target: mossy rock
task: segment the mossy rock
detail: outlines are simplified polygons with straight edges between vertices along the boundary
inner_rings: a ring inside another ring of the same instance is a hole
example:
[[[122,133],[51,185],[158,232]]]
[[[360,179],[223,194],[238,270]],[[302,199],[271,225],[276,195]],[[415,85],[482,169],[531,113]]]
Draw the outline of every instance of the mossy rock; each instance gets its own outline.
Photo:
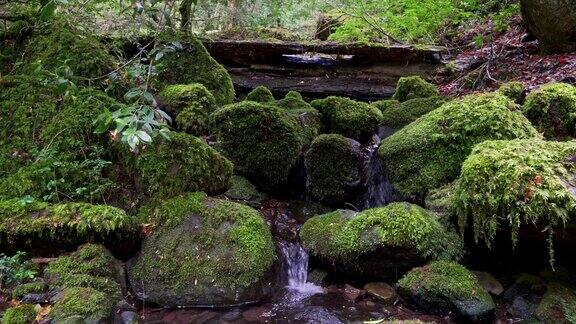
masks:
[[[145,192],[154,198],[171,197],[190,191],[204,191],[210,193],[216,193],[223,192],[228,188],[233,166],[227,159],[200,139],[185,133],[171,132],[169,141],[159,141],[146,148],[135,158],[134,165],[135,172]]]
[[[266,195],[258,191],[258,189],[251,182],[244,178],[240,176],[232,176],[230,182],[230,188],[224,194],[225,197],[229,199],[247,204],[253,207],[258,207],[262,201],[266,198]]]
[[[131,263],[129,270],[129,280],[138,298],[164,306],[226,306],[257,302],[270,292],[272,288],[269,275],[276,257],[275,247],[269,230],[261,215],[253,208],[233,202],[209,198],[204,193],[194,193],[170,199],[155,207],[144,209],[141,214],[142,219],[156,227],[154,233],[144,241],[141,253]]]
[[[373,102],[370,104],[372,105],[381,111],[383,115],[387,112],[386,111],[400,105],[400,103],[398,100],[390,99],[383,99],[385,100],[381,100]]]
[[[408,301],[426,311],[441,315],[446,315],[453,312],[464,320],[477,322],[490,320],[494,313],[495,305],[490,295],[480,284],[476,276],[464,267],[451,261],[435,261],[423,267],[416,268],[407,273],[398,283],[399,294]]]
[[[303,100],[303,98],[302,94],[296,91],[292,90],[285,95],[284,99],[298,99]]]
[[[512,81],[504,84],[499,87],[498,92],[507,97],[513,101],[518,104],[522,104],[526,97],[526,87],[520,82],[516,81]]]
[[[232,103],[235,93],[232,81],[229,74],[223,66],[219,64],[211,57],[201,41],[195,38],[191,38],[187,44],[185,44],[183,49],[166,55],[158,64],[158,77],[159,83],[155,86],[161,90],[166,85],[182,84],[201,83],[212,93],[216,101],[217,105],[221,106]]]
[[[100,245],[90,244],[86,244],[79,247],[78,250],[68,256],[61,256],[55,260],[49,263],[44,272],[45,277],[48,278],[49,287],[53,290],[58,289],[65,289],[77,287],[92,288],[104,293],[110,298],[116,302],[120,300],[122,291],[120,284],[124,273],[122,266],[111,254],[106,248]]]
[[[434,215],[418,206],[407,203],[392,203],[385,207],[369,209],[359,213],[341,210],[311,218],[302,227],[300,235],[304,248],[313,255],[326,263],[337,265],[337,270],[360,273],[369,277],[377,279],[393,278],[399,276],[413,267],[424,264],[428,261],[438,259],[459,259],[463,252],[463,245],[458,235],[445,229],[438,221]]]
[[[58,300],[53,304],[50,314],[50,318],[57,323],[61,323],[69,321],[74,322],[80,321],[84,323],[88,322],[92,322],[96,323],[109,321],[113,317],[114,301],[108,295],[95,289],[91,288],[76,287],[64,290],[60,295]]]
[[[266,87],[261,85],[255,88],[246,96],[245,100],[249,101],[253,101],[255,102],[272,104],[276,102],[276,100],[270,90]]]
[[[425,114],[442,106],[445,102],[444,98],[436,97],[430,97],[426,98],[418,98],[410,99],[396,105],[390,102],[390,106],[382,111],[383,118],[382,125],[397,129],[409,124]]]
[[[4,251],[30,251],[34,254],[46,255],[76,247],[89,241],[104,243],[111,248],[118,247],[127,248],[137,243],[138,233],[138,223],[135,218],[127,215],[123,210],[107,205],[94,205],[86,203],[70,203],[51,205],[41,202],[29,202],[17,199],[0,201],[0,244]]]
[[[294,91],[290,91],[282,100],[278,100],[276,104],[282,108],[287,110],[298,111],[308,110],[313,108],[309,103],[305,101],[299,93]]]
[[[184,85],[171,85],[166,87],[160,94],[161,102],[163,103],[165,111],[173,116],[176,116],[177,127],[181,131],[197,135],[206,135],[209,131],[209,116],[217,107],[216,100],[212,94],[206,87],[199,83]]]
[[[445,104],[441,107],[423,116],[382,141],[378,152],[384,163],[384,167],[395,189],[404,196],[419,200],[423,199],[429,190],[440,187],[453,181],[458,177],[462,163],[470,153],[474,145],[490,139],[506,139],[538,137],[538,133],[521,113],[515,110],[512,102],[507,98],[499,94],[490,93],[481,95],[472,95]]]
[[[43,69],[53,72],[61,72],[64,67],[70,68],[73,74],[72,80],[77,77],[88,78],[95,78],[100,77],[112,71],[117,65],[117,60],[110,54],[110,50],[95,36],[76,27],[63,19],[56,19],[46,26],[36,31],[26,42],[24,50],[26,54],[18,72],[25,74],[32,73],[39,63]],[[89,83],[82,79],[77,79],[78,83]],[[92,84],[97,83],[96,79]]]
[[[576,87],[568,84],[558,83],[552,83],[541,87],[538,91],[533,92],[528,95],[522,109],[524,114],[547,139],[556,139],[560,140],[572,138],[576,137]]]
[[[296,120],[280,107],[265,105],[250,101],[245,101],[224,107],[216,111],[211,117],[212,125],[216,131],[217,147],[223,154],[233,162],[236,172],[246,177],[264,191],[275,191],[279,189],[286,190],[285,186],[291,173],[298,163],[304,142],[303,129]]]
[[[429,191],[425,198],[424,203],[425,208],[437,214],[440,220],[447,226],[451,221],[454,214],[453,206],[453,202],[455,189],[457,182],[457,180],[444,186]]]
[[[504,232],[516,245],[521,228],[531,228],[537,225],[540,230],[563,227],[576,213],[576,196],[573,191],[576,186],[573,178],[574,168],[573,158],[576,154],[576,142],[550,142],[537,139],[525,139],[523,140],[497,141],[487,141],[476,146],[462,167],[462,172],[457,185],[454,200],[454,205],[461,227],[465,227],[471,220],[476,241],[481,239],[490,246],[497,234]],[[542,244],[547,244],[544,239]]]
[[[314,139],[308,151],[306,152],[304,161],[306,169],[307,181],[307,189],[313,197],[321,202],[331,205],[343,206],[345,202],[351,202],[360,189],[361,183],[360,176],[362,165],[361,147],[359,143],[351,139],[349,139],[337,134],[323,134]]]
[[[545,54],[562,53],[570,53],[576,50],[576,32],[574,28],[576,24],[576,2],[569,0],[520,0],[523,21],[530,33],[538,39],[541,52]]]
[[[569,324],[576,323],[576,293],[574,289],[557,283],[551,283],[549,286],[535,312],[536,317],[541,321],[545,323],[556,323]]]
[[[34,305],[28,304],[20,304],[20,305],[8,308],[4,313],[2,319],[2,323],[7,324],[28,324],[33,323],[36,317],[37,313]]]
[[[12,298],[18,300],[22,299],[25,295],[30,294],[36,294],[43,293],[46,289],[47,288],[46,284],[42,281],[34,281],[16,286],[12,291]]]
[[[376,108],[366,103],[356,101],[346,98],[332,96],[324,99],[318,99],[311,102],[311,105],[321,113],[323,118],[324,131],[327,133],[333,133],[342,135],[348,138],[354,139],[360,142],[368,142],[377,131],[379,125],[382,120],[382,113]]]
[[[422,98],[435,97],[439,95],[438,89],[434,85],[429,83],[420,76],[411,76],[409,77],[401,77],[397,84],[395,93],[392,99],[402,102],[412,99],[418,98]]]

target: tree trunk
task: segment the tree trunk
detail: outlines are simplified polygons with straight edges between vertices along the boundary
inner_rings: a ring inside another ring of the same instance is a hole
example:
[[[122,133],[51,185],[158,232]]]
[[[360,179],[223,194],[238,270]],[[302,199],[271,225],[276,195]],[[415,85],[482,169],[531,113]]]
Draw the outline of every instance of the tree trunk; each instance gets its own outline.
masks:
[[[523,18],[526,26],[532,35],[536,37],[539,41],[541,52],[545,54],[562,53],[567,53],[576,51],[576,0],[521,0],[521,6]]]
[[[190,31],[189,30],[190,22],[191,17],[192,5],[194,2],[194,0],[182,0],[180,5],[179,8],[179,12],[181,16],[181,22],[180,27],[181,31],[186,32]]]
[[[239,26],[240,18],[241,0],[227,0],[228,12],[229,17],[226,25],[226,29],[234,29],[238,27]]]

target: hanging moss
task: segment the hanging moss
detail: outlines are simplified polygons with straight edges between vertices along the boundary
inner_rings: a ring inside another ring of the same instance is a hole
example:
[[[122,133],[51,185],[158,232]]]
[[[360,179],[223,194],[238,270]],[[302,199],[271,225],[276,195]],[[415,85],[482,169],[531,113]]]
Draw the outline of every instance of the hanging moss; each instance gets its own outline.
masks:
[[[423,98],[434,97],[439,95],[438,89],[433,85],[429,83],[419,76],[413,76],[409,77],[401,77],[398,82],[396,87],[396,91],[392,99],[402,102],[412,99],[419,98]]]
[[[383,159],[385,168],[395,189],[405,196],[423,199],[428,190],[437,188],[454,180],[458,177],[461,165],[471,151],[474,145],[490,139],[508,139],[537,137],[538,133],[521,113],[510,109],[514,109],[510,100],[500,94],[485,94],[481,95],[472,95],[445,104],[441,107],[423,116],[381,142],[378,155]]]
[[[211,193],[224,192],[228,187],[233,166],[227,159],[197,137],[183,133],[171,132],[170,141],[159,141],[143,150],[134,163],[135,171],[148,194],[157,198],[164,197],[172,197],[185,192],[200,190]]]
[[[552,83],[544,86],[539,90],[528,95],[522,109],[524,114],[547,139],[555,139],[562,140],[572,138],[576,136],[576,87],[567,84],[559,83]]]
[[[233,84],[231,79],[225,68],[214,60],[203,45],[198,39],[191,38],[188,44],[184,44],[184,49],[167,55],[160,61],[157,66],[159,71],[157,87],[161,91],[166,85],[182,84],[201,83],[213,94],[217,104],[220,106],[232,103],[235,95]]]
[[[444,104],[445,100],[439,97],[431,97],[427,98],[419,98],[411,99],[396,105],[392,104],[386,109],[382,111],[383,116],[382,125],[394,128],[400,128],[414,121],[420,117],[433,110],[438,108]]]
[[[113,314],[114,302],[104,293],[92,288],[82,288],[78,287],[67,289],[64,291],[61,297],[53,306],[50,313],[52,320],[58,323],[75,318],[80,319],[86,322],[98,322],[109,319]]]
[[[121,210],[107,205],[93,205],[85,203],[75,203],[59,204],[50,206],[46,203],[34,202],[30,203],[17,199],[13,199],[0,202],[0,244],[7,250],[13,251],[22,250],[58,250],[62,248],[81,244],[88,241],[109,242],[118,242],[135,239],[138,228],[138,224],[134,218],[127,215]]]
[[[576,214],[576,198],[571,189],[576,185],[572,177],[573,165],[568,159],[576,155],[576,142],[548,142],[537,139],[497,141],[488,141],[476,146],[462,167],[462,173],[458,182],[454,199],[456,211],[460,218],[459,223],[463,229],[468,223],[468,219],[472,220],[476,240],[482,240],[490,246],[499,231],[511,231],[510,235],[514,245],[518,240],[519,229],[523,226],[532,226],[536,223],[544,229],[550,230],[563,225]]]
[[[31,304],[20,304],[20,305],[8,308],[4,313],[2,319],[2,323],[7,324],[28,324],[33,323],[36,317],[36,313],[35,306]]]
[[[376,108],[366,103],[358,102],[347,98],[330,96],[332,97],[312,101],[311,105],[321,113],[323,118],[323,124],[325,128],[325,132],[338,134],[363,142],[369,141],[376,132],[382,119],[382,113]]]
[[[245,176],[263,190],[276,190],[286,183],[291,172],[298,161],[304,141],[302,128],[297,121],[283,110],[275,106],[269,106],[250,101],[246,101],[224,107],[218,110],[211,116],[212,124],[215,129],[218,142],[218,147],[234,164],[235,170],[240,174]]]
[[[344,211],[337,211],[327,214],[313,217],[304,224],[300,232],[300,237],[305,248],[313,254],[333,262],[352,263],[366,253],[380,249],[397,249],[414,251],[420,260],[441,259],[457,259],[462,256],[463,248],[462,244],[455,233],[450,233],[444,229],[435,216],[418,206],[406,203],[392,203],[385,207],[369,209],[352,216]]]
[[[322,202],[333,205],[340,205],[352,198],[352,192],[354,188],[353,183],[359,182],[359,168],[361,164],[360,147],[360,143],[336,134],[324,134],[317,137],[312,143],[310,148],[306,153],[305,158],[305,162],[307,177],[307,187],[312,196]]]
[[[251,101],[262,103],[275,103],[275,99],[273,95],[267,87],[261,85],[257,87],[250,92],[244,100]]]
[[[415,304],[429,311],[439,314],[447,314],[453,311],[460,315],[476,322],[482,319],[486,320],[494,310],[495,306],[491,296],[480,284],[474,274],[459,264],[448,261],[435,261],[423,267],[413,269],[404,276],[398,283],[400,295]]]
[[[177,306],[194,305],[220,305],[230,303],[241,303],[253,297],[251,292],[245,291],[259,282],[270,269],[276,258],[275,249],[271,234],[261,215],[253,208],[229,201],[208,198],[202,193],[192,193],[165,201],[157,207],[143,210],[141,217],[158,226],[153,235],[145,240],[141,253],[129,271],[130,281],[138,294],[143,293],[146,300],[165,305]]]

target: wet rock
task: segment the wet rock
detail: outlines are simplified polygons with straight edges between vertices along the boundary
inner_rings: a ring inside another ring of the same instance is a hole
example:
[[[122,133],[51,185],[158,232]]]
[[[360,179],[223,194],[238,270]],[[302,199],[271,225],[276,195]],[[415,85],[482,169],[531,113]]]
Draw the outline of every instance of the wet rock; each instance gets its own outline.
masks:
[[[258,189],[250,182],[246,179],[242,177],[238,176],[232,176],[230,180],[230,188],[223,195],[229,199],[244,203],[253,207],[256,208],[260,207],[261,203],[266,197],[266,195],[258,191]]]
[[[260,213],[253,208],[230,201],[209,198],[203,193],[192,193],[187,195],[167,200],[154,208],[143,212],[142,217],[157,228],[153,234],[145,239],[141,252],[128,266],[128,277],[135,294],[140,299],[167,307],[194,306],[230,306],[260,301],[273,290],[273,266],[277,258],[272,236]]]
[[[518,297],[525,297],[530,295],[539,294],[543,294],[546,290],[546,286],[544,281],[540,277],[528,274],[521,274],[511,286],[504,292],[503,297],[504,300],[511,303]]]
[[[233,309],[223,315],[222,315],[221,319],[227,321],[235,321],[240,319],[241,317],[242,319],[242,313],[241,309],[237,308],[236,308],[234,309]]]
[[[55,290],[47,293],[33,293],[24,295],[22,299],[22,303],[35,304],[42,304],[49,303],[52,301],[54,301],[54,297],[58,294]]]
[[[463,320],[476,322],[489,320],[494,316],[495,305],[489,293],[482,288],[477,279],[472,273],[462,266],[453,262],[441,261],[435,261],[424,267],[413,269],[398,282],[399,294],[412,304],[434,314],[445,315],[453,312]]]
[[[312,324],[338,324],[343,323],[336,315],[323,307],[319,306],[309,306],[299,314],[295,314],[294,319],[295,320],[301,323]]]
[[[472,271],[473,273],[477,278],[480,284],[485,290],[494,295],[499,295],[503,293],[504,289],[502,285],[495,277],[490,274],[486,272],[476,271]]]
[[[132,311],[124,311],[120,313],[120,317],[122,321],[122,324],[135,324],[140,322],[140,318],[138,314],[136,312]]]
[[[546,54],[559,53],[568,53],[576,50],[576,31],[574,27],[576,24],[576,3],[571,0],[521,0],[522,15],[525,23],[530,33],[538,39],[541,52]]]
[[[519,296],[514,299],[511,305],[507,308],[507,312],[514,317],[522,319],[527,319],[531,317],[536,309],[538,303],[533,300],[532,296]]]
[[[264,307],[265,306],[261,306],[257,307],[253,307],[247,310],[242,313],[242,316],[246,321],[251,322],[255,322],[262,318],[264,314],[268,311],[268,308]]]
[[[350,302],[355,302],[365,295],[365,291],[360,289],[358,289],[348,284],[346,284],[343,290],[344,298]]]
[[[536,317],[540,320],[546,323],[574,323],[574,319],[576,308],[576,293],[573,288],[557,283],[551,283],[549,286],[535,312]]]
[[[312,283],[319,286],[324,286],[326,283],[326,279],[328,275],[329,274],[325,271],[316,269],[311,271],[310,271],[307,278],[308,282]]]
[[[381,301],[386,305],[390,305],[396,300],[397,296],[395,289],[391,286],[386,283],[382,282],[373,282],[365,285],[364,288],[369,295],[375,297]]]

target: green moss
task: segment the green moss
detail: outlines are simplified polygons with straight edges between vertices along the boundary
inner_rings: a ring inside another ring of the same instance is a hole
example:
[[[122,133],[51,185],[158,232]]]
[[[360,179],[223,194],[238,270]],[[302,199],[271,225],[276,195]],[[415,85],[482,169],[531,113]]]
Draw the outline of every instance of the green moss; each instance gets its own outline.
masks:
[[[155,282],[165,287],[170,287],[170,291],[177,295],[181,292],[190,290],[189,284],[193,283],[199,287],[206,285],[224,288],[246,287],[258,281],[269,270],[276,258],[275,249],[270,232],[261,215],[253,208],[229,201],[207,198],[203,193],[194,193],[168,200],[156,208],[149,210],[141,217],[149,219],[152,224],[162,224],[154,234],[145,241],[140,256],[131,271],[136,283],[143,282],[145,289],[148,282]]]
[[[317,137],[312,143],[310,148],[305,155],[305,163],[307,174],[307,187],[311,194],[317,199],[322,202],[334,205],[338,205],[346,202],[350,195],[351,184],[359,179],[359,165],[361,161],[359,143],[337,134],[324,134]]]
[[[4,312],[2,319],[2,323],[7,324],[29,324],[35,321],[36,315],[36,311],[34,305],[30,304],[22,304],[17,306],[9,308]]]
[[[563,226],[568,220],[576,214],[576,200],[570,188],[574,183],[572,173],[574,168],[571,162],[567,159],[576,155],[576,142],[548,142],[537,139],[528,140],[490,141],[477,145],[463,165],[454,200],[455,208],[460,218],[459,222],[462,228],[472,219],[476,241],[481,239],[489,245],[494,239],[498,231],[509,230],[513,243],[517,242],[520,227],[536,224],[547,229]]]
[[[398,282],[399,292],[406,298],[414,300],[418,304],[425,304],[429,307],[437,307],[437,311],[449,310],[459,307],[457,302],[464,302],[472,300],[476,300],[490,308],[494,309],[494,304],[489,294],[482,288],[475,275],[464,267],[456,263],[449,261],[434,261],[426,266],[414,269],[409,272]]]
[[[213,95],[217,104],[221,106],[232,103],[235,95],[233,84],[231,79],[225,68],[214,60],[203,45],[198,39],[192,38],[188,44],[186,44],[183,50],[168,54],[158,64],[159,74],[157,79],[161,82],[155,86],[160,89],[167,85],[199,83],[203,84]]]
[[[83,243],[89,240],[103,241],[112,240],[120,240],[134,235],[138,229],[138,225],[135,219],[129,216],[123,211],[115,207],[104,205],[93,205],[85,203],[74,203],[58,204],[50,206],[44,203],[37,202],[27,203],[17,199],[12,199],[0,202],[0,242],[5,248],[20,249],[43,248],[47,245],[56,249],[57,246],[75,245]],[[24,246],[12,246],[12,244],[18,244]]]
[[[547,139],[556,139],[561,140],[576,137],[576,131],[575,125],[576,121],[576,87],[567,84],[559,83],[553,83],[544,86],[539,90],[529,94],[522,108],[524,114]]]
[[[41,293],[45,291],[46,289],[46,285],[44,282],[36,281],[19,285],[15,287],[12,291],[12,298],[18,300],[22,298],[26,295],[29,294]]]
[[[176,116],[176,120],[179,130],[196,135],[204,135],[209,133],[208,124],[209,114],[216,110],[216,101],[213,95],[201,84],[195,83],[187,85],[171,85],[165,88],[160,94],[166,111]]]
[[[414,121],[420,117],[433,110],[438,108],[444,104],[445,100],[439,97],[430,97],[426,98],[419,98],[411,99],[396,105],[391,103],[389,107],[382,111],[383,117],[382,124],[389,127],[400,128]]]
[[[104,293],[91,288],[84,288],[78,287],[74,288],[66,289],[63,293],[61,298],[54,304],[50,313],[50,317],[56,322],[63,322],[68,318],[78,316],[84,319],[84,321],[90,321],[97,322],[103,319],[109,318],[112,316],[114,305],[113,301]]]
[[[92,78],[99,77],[113,70],[116,65],[115,59],[109,54],[109,50],[94,36],[77,28],[64,20],[53,20],[49,25],[36,32],[27,42],[24,52],[26,53],[23,64],[20,65],[21,69],[20,73],[28,73],[34,70],[37,64],[40,64],[43,68],[53,72],[62,71],[65,65],[71,69],[75,77]],[[78,82],[85,82],[81,78]]]
[[[400,103],[398,100],[390,99],[384,99],[386,100],[375,101],[377,102],[372,102],[371,105],[375,107],[381,111],[383,115],[385,115],[387,110],[400,105]]]
[[[366,103],[358,102],[347,98],[339,97],[330,97],[312,101],[311,105],[315,108],[322,114],[324,127],[326,132],[338,134],[363,142],[369,141],[376,132],[382,119],[382,113],[376,108]]]
[[[273,103],[276,101],[273,95],[267,87],[261,85],[257,87],[250,92],[244,100],[251,101],[262,103]]]
[[[304,100],[301,95],[297,92],[292,91],[287,94],[283,99],[277,101],[277,105],[284,109],[289,110],[296,110],[294,111],[302,110],[306,110],[313,109],[311,105]]]
[[[396,87],[396,91],[393,97],[393,99],[403,102],[411,99],[418,98],[426,98],[440,95],[439,94],[438,89],[433,85],[429,83],[419,76],[412,76],[410,77],[401,77],[398,82]]]
[[[384,207],[365,210],[351,217],[349,213],[338,211],[323,215],[313,217],[303,225],[300,234],[304,247],[315,255],[334,261],[347,262],[352,261],[377,248],[406,248],[417,252],[422,259],[457,259],[462,256],[463,247],[461,242],[456,234],[447,232],[438,221],[435,216],[418,206],[406,203],[393,203]]]
[[[513,101],[517,103],[521,103],[521,102],[524,98],[526,91],[526,87],[520,82],[516,81],[512,81],[504,84],[499,87],[498,92],[507,97]]]
[[[225,194],[225,196],[233,200],[239,200],[248,202],[255,201],[260,201],[264,199],[265,195],[259,192],[257,188],[250,182],[246,179],[242,177],[238,176],[232,176],[230,183],[230,188]]]
[[[395,189],[405,196],[422,199],[428,191],[453,181],[458,177],[462,163],[470,153],[474,145],[490,139],[508,139],[537,137],[538,133],[520,112],[512,110],[512,102],[504,96],[497,94],[486,94],[482,95],[472,95],[445,104],[441,107],[423,116],[381,142],[378,155],[383,159],[385,168]]]
[[[439,216],[440,220],[444,225],[448,227],[452,221],[451,217],[454,213],[453,206],[453,202],[455,189],[457,182],[457,180],[446,185],[436,189],[431,190],[428,194],[425,199],[425,208],[435,213]]]
[[[536,317],[540,320],[546,323],[576,323],[576,294],[573,289],[554,283],[552,283],[543,297],[535,312]]]
[[[299,92],[295,91],[291,90],[293,91],[289,91],[284,98],[285,99],[298,99],[303,100],[303,97]]]
[[[147,148],[135,159],[135,170],[148,194],[158,197],[171,197],[186,192],[199,190],[214,193],[223,191],[227,189],[233,166],[228,160],[198,138],[184,133],[171,132],[170,141],[160,141]]]
[[[303,130],[297,121],[284,110],[275,106],[269,106],[249,101],[245,101],[240,103],[224,107],[218,110],[211,116],[212,124],[215,129],[219,150],[234,163],[235,170],[240,174],[245,176],[260,188],[264,190],[276,190],[288,181],[290,173],[298,161],[304,142]]]

